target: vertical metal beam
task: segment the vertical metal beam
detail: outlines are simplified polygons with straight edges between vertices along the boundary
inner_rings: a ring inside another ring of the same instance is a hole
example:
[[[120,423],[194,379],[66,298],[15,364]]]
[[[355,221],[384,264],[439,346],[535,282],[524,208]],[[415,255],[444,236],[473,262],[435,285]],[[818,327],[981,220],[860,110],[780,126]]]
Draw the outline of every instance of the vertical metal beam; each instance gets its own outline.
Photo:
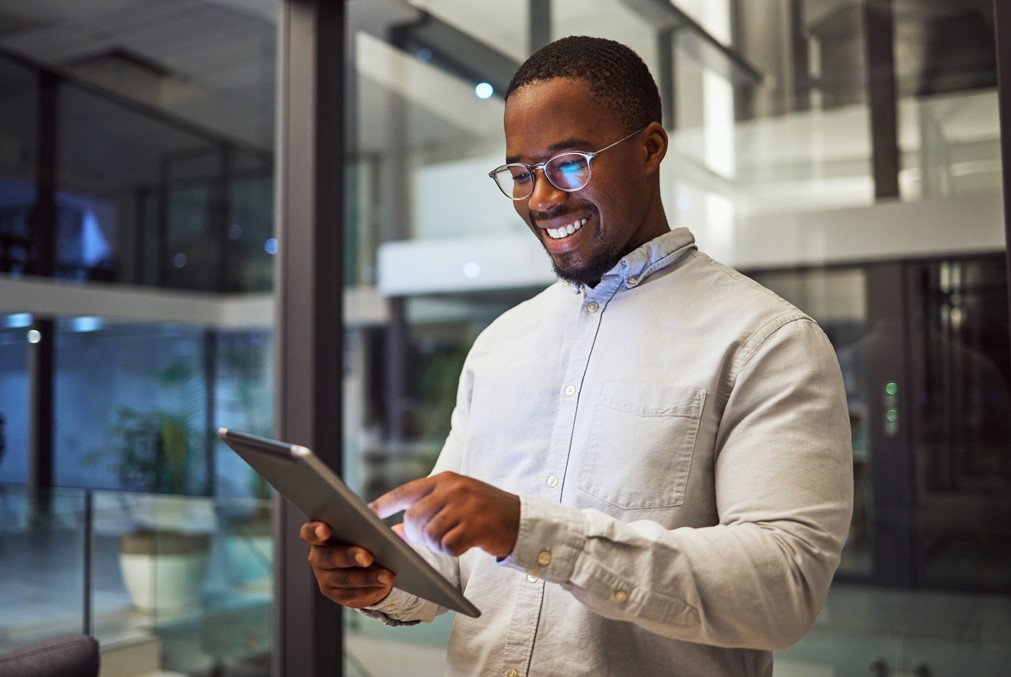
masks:
[[[864,0],[864,9],[867,85],[870,114],[872,149],[872,169],[876,199],[896,198],[900,196],[898,179],[899,163],[895,69],[893,43],[894,39],[894,14],[892,0]]]
[[[205,421],[204,444],[205,452],[204,467],[205,473],[204,494],[208,496],[216,496],[216,451],[218,440],[216,433],[217,425],[216,389],[220,351],[218,350],[219,334],[217,330],[209,329],[203,332],[203,365],[205,400]]]
[[[994,0],[993,4],[998,81],[1000,129],[1005,228],[1005,252],[1007,259],[1007,270],[1009,293],[1009,303],[1011,303],[1011,193],[1011,4],[1004,0]]]
[[[232,254],[234,250],[228,233],[231,219],[231,192],[233,152],[227,143],[217,143],[218,173],[211,185],[210,215],[209,222],[219,259],[216,284],[217,290],[222,293],[241,291],[246,290],[230,288],[234,263]]]
[[[84,634],[93,635],[93,608],[92,603],[94,582],[93,581],[94,537],[94,521],[93,494],[91,490],[86,490],[84,498],[83,521],[82,528],[84,546],[83,551],[83,595],[82,610],[83,620],[82,627]]]
[[[31,232],[34,254],[30,259],[28,273],[37,275],[53,276],[55,272],[56,254],[57,164],[57,108],[58,82],[56,76],[49,72],[39,70],[37,147],[36,186],[36,204],[32,215]]]
[[[155,286],[168,286],[170,263],[169,244],[169,225],[170,211],[169,204],[171,192],[169,187],[171,179],[169,158],[163,157],[160,162],[158,192],[158,205],[156,227],[155,249],[157,266],[157,276],[154,282]]]
[[[676,112],[676,55],[674,47],[676,34],[676,29],[667,29],[657,32],[657,57],[659,64],[657,76],[662,107],[662,123],[665,129],[671,132],[675,130],[677,121]]]
[[[811,106],[810,67],[808,42],[805,33],[803,6],[801,0],[790,0],[788,6],[788,26],[789,32],[793,98],[791,109],[795,111],[809,111]]]
[[[42,498],[42,492],[49,494],[47,490],[53,486],[54,473],[53,446],[53,399],[55,322],[51,319],[40,319],[36,318],[29,330],[29,350],[28,371],[30,398],[29,415],[30,427],[28,484],[36,496]]]
[[[529,53],[531,54],[552,41],[552,0],[528,0],[529,12],[529,28],[528,32],[529,42]]]
[[[905,296],[916,288],[906,283],[901,263],[883,263],[866,265],[867,322],[870,332],[865,348],[862,379],[868,411],[868,443],[870,459],[871,502],[872,578],[875,583],[899,587],[910,587],[914,579],[914,548],[916,533],[914,523],[915,479],[914,468],[916,392],[911,367],[911,351],[916,349],[910,327],[917,321],[908,314],[917,307]],[[895,401],[890,400],[889,383],[895,384]],[[895,409],[897,416],[894,421],[889,421],[888,409]]]
[[[277,430],[282,438],[311,447],[336,471],[341,471],[342,301],[343,174],[345,2],[326,0],[282,0],[278,25],[279,50],[276,218],[279,242],[276,297]],[[302,515],[281,499],[275,509],[275,539],[274,674],[307,677],[331,677],[342,674],[342,608],[321,596],[306,560],[306,546],[297,538]]]
[[[58,80],[51,72],[39,71],[36,189],[36,203],[32,216],[31,235],[34,251],[29,260],[28,271],[32,274],[51,277],[55,274],[57,253],[56,240],[57,168],[58,143],[57,132],[57,110]],[[28,484],[37,498],[44,500],[39,491],[53,487],[53,432],[54,336],[55,324],[52,319],[36,319],[29,331],[29,422],[30,428]]]
[[[390,240],[403,240],[411,237],[409,200],[404,198],[410,195],[409,159],[407,150],[410,146],[409,104],[403,96],[390,91],[384,100],[390,121],[385,133],[388,149],[379,160],[379,204],[383,205],[382,211],[385,228],[384,236]],[[409,339],[405,299],[390,299],[388,321],[384,330],[383,388],[385,428],[388,455],[402,453],[405,436],[409,401],[407,395],[407,355]]]

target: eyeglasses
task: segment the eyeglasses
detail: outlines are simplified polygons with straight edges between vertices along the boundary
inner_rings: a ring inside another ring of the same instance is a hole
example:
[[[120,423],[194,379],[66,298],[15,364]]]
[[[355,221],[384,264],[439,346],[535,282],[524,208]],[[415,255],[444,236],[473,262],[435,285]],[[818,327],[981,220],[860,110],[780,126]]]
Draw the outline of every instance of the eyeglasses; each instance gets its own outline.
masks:
[[[513,200],[525,200],[533,194],[536,170],[540,169],[551,185],[561,191],[572,192],[580,190],[587,185],[591,177],[590,161],[601,153],[633,137],[645,129],[644,127],[595,152],[569,151],[557,155],[542,163],[531,165],[523,163],[509,163],[492,170],[489,174],[504,195]]]

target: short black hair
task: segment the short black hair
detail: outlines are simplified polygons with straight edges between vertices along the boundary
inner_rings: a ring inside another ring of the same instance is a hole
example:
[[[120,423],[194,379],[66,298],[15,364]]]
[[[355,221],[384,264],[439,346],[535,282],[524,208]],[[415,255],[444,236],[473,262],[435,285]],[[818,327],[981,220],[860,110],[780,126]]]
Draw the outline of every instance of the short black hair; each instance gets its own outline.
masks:
[[[625,45],[609,39],[584,36],[570,36],[555,41],[539,49],[521,65],[511,80],[505,96],[506,101],[516,89],[532,83],[557,78],[574,78],[587,83],[593,95],[621,121],[628,133],[641,129],[651,122],[662,122],[661,102],[657,86],[643,60],[631,49]]]

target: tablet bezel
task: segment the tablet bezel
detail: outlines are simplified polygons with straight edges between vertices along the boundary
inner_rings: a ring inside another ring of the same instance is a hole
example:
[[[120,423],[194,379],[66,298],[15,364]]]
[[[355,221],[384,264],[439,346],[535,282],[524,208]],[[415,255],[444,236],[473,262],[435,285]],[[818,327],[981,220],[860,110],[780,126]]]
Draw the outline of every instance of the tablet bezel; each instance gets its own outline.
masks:
[[[459,590],[427,562],[389,527],[320,459],[306,447],[221,427],[217,435],[283,496],[308,518],[326,523],[333,531],[333,540],[360,546],[371,552],[377,564],[395,573],[395,587],[473,617],[479,616],[480,612]]]

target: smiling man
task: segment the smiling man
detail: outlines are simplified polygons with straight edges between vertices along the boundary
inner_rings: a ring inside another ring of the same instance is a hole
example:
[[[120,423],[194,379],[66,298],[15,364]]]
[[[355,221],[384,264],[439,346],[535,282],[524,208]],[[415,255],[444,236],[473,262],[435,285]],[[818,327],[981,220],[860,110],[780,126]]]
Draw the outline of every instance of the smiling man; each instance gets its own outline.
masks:
[[[405,510],[403,533],[483,611],[480,618],[457,617],[446,656],[449,675],[772,675],[772,650],[795,643],[816,619],[839,560],[852,506],[850,435],[843,383],[832,347],[813,320],[749,279],[701,254],[687,229],[670,230],[661,201],[659,168],[668,147],[656,86],[641,59],[625,46],[602,38],[572,37],[549,44],[520,67],[506,95],[506,164],[489,173],[550,256],[560,281],[502,316],[478,337],[463,368],[450,435],[431,476],[407,483],[373,502],[381,517]],[[323,595],[393,625],[430,620],[444,609],[396,589],[396,579],[360,547],[328,544],[328,526],[309,522],[300,531]]]

